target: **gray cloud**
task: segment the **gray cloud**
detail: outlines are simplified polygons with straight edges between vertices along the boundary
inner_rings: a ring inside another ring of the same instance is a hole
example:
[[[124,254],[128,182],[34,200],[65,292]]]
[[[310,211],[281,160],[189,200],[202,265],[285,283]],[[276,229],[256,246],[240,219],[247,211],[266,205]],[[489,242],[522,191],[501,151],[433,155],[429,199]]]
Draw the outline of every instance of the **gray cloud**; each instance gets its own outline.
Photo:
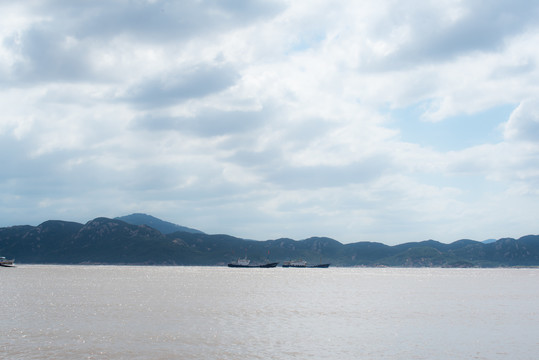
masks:
[[[64,35],[59,33],[48,27],[34,26],[17,36],[13,35],[4,41],[4,45],[20,59],[15,61],[11,69],[11,81],[18,83],[28,83],[55,81],[77,81],[83,79],[95,81],[96,76],[89,61],[89,53],[84,44],[72,42]]]
[[[284,154],[279,148],[275,148],[259,151],[241,150],[237,151],[231,156],[225,159],[228,161],[241,166],[249,168],[269,167],[276,166],[282,162]]]
[[[351,164],[334,166],[328,165],[309,166],[293,167],[287,166],[274,169],[268,168],[269,173],[266,177],[267,181],[289,189],[312,189],[330,187],[339,187],[351,184],[367,183],[378,178],[392,166],[390,158],[385,155],[376,155]]]
[[[537,65],[535,61],[531,59],[527,59],[523,63],[510,66],[504,66],[494,69],[492,73],[492,79],[500,79],[506,77],[523,76],[532,73],[537,69]]]
[[[20,84],[49,81],[69,82],[87,80],[94,82],[110,78],[110,74],[99,74],[92,63],[92,51],[99,55],[115,38],[122,37],[130,42],[157,45],[173,43],[180,45],[188,40],[201,36],[211,35],[232,29],[244,27],[263,18],[274,16],[283,9],[279,3],[261,0],[245,2],[229,1],[183,1],[179,2],[157,1],[148,2],[144,1],[61,1],[36,2],[32,10],[37,19],[27,28],[18,29],[3,41],[4,46],[17,59],[7,72],[7,78],[16,83]],[[218,75],[215,79],[204,79],[207,85],[198,85],[203,87],[219,86],[231,79],[223,74],[207,74]],[[197,85],[186,82],[186,86]],[[160,84],[154,84],[158,91]]]
[[[174,131],[183,132],[203,137],[208,137],[242,133],[254,130],[262,126],[268,115],[265,111],[230,111],[206,110],[192,117],[179,117],[155,116],[149,115],[133,119],[131,126],[134,129],[152,131]]]
[[[126,95],[119,99],[132,103],[134,106],[142,108],[153,108],[174,105],[193,98],[203,97],[224,90],[233,85],[240,75],[230,66],[220,66],[200,65],[189,69],[182,69],[172,73],[165,74],[157,78],[144,81],[128,89]]]
[[[399,26],[407,25],[411,32],[409,41],[403,44],[395,51],[389,55],[375,58],[363,65],[365,69],[378,70],[389,70],[413,66],[434,61],[447,61],[465,53],[478,51],[483,52],[497,51],[503,46],[506,39],[531,27],[537,27],[536,20],[539,16],[539,4],[533,1],[525,0],[508,1],[504,0],[498,0],[486,2],[479,0],[474,0],[461,3],[464,8],[465,14],[451,25],[444,25],[441,16],[446,14],[437,14],[435,9],[424,7],[418,8],[409,7],[409,3],[403,3],[391,9],[393,16],[384,18],[384,22],[378,24],[375,34],[381,38],[387,37],[397,30]]]
[[[138,41],[175,41],[191,37],[200,34],[206,34],[244,25],[268,16],[273,16],[281,10],[282,6],[278,3],[262,0],[244,2],[231,0],[227,1],[151,1],[87,1],[83,2],[59,0],[40,3],[37,8],[39,13],[51,16],[62,27],[80,38],[91,37],[96,37],[108,39],[117,36],[127,36]]]
[[[58,151],[36,157],[31,154],[34,149],[36,138],[32,137],[22,140],[17,140],[9,136],[0,136],[0,153],[9,155],[0,158],[0,187],[6,192],[18,196],[36,198],[58,197],[65,196],[79,190],[81,186],[87,189],[91,187],[92,180],[95,180],[95,171],[90,171],[79,179],[78,173],[69,171],[64,165],[71,159],[81,155],[79,151]]]

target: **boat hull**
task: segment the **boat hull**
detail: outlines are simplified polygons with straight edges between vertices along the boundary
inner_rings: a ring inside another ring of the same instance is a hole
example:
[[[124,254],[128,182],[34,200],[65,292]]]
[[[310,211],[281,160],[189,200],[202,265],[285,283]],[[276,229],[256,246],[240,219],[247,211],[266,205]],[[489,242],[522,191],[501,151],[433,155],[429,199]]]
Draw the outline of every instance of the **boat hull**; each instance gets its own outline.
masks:
[[[279,264],[277,263],[270,263],[258,265],[244,265],[238,264],[230,263],[229,262],[228,267],[235,268],[274,268]]]
[[[317,265],[282,265],[283,268],[327,268],[331,265],[329,264],[321,264]]]

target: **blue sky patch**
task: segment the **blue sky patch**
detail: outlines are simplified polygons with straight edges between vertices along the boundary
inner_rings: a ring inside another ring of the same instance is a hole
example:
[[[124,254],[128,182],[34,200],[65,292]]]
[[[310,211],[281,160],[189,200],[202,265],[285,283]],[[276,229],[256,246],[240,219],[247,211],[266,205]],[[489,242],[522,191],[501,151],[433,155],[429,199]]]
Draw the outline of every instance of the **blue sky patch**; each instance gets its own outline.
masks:
[[[486,143],[497,143],[503,140],[501,125],[508,120],[510,115],[517,105],[513,104],[496,106],[478,113],[454,116],[438,122],[425,121],[421,117],[424,111],[424,105],[419,105],[390,111],[390,116],[401,133],[401,140],[405,142],[414,143],[440,151],[456,151]]]

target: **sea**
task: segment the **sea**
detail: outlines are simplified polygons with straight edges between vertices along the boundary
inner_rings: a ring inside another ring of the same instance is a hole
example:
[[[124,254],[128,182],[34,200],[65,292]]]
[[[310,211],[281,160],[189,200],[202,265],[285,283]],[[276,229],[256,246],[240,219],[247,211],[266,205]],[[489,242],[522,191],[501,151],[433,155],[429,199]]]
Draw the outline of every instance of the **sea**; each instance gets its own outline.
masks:
[[[222,267],[107,266],[20,265],[13,268],[0,268],[0,359],[280,359],[536,359],[539,355],[539,269],[352,268],[306,269],[287,268],[259,269],[237,269]]]

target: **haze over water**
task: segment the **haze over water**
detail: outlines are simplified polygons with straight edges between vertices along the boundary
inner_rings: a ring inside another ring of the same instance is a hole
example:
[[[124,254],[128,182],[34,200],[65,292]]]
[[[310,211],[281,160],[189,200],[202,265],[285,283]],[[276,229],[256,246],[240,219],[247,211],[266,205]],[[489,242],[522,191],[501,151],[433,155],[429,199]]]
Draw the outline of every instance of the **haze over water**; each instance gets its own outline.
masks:
[[[49,266],[29,265],[0,270],[3,299],[0,303],[0,354],[9,359],[458,359],[534,359],[539,352],[538,269],[379,269],[357,268],[303,269],[232,269],[220,267]]]

